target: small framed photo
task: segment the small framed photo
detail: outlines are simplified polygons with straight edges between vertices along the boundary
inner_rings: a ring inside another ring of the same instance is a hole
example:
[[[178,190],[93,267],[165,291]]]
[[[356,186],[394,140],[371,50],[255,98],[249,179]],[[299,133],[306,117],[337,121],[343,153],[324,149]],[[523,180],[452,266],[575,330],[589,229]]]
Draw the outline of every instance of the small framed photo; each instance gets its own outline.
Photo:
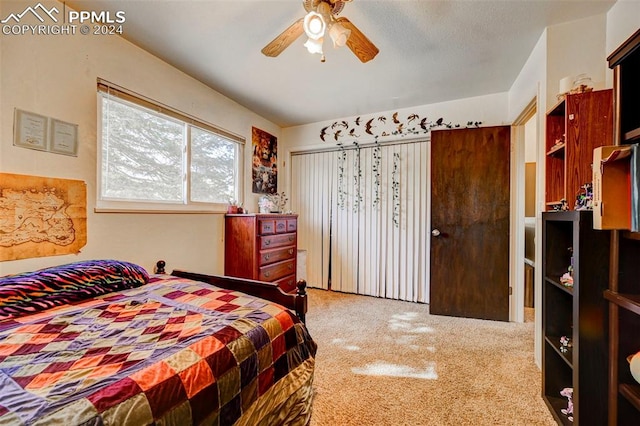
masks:
[[[44,116],[26,111],[15,109],[14,124],[14,146],[45,151],[47,150],[48,133],[48,118]]]
[[[78,144],[78,125],[51,118],[49,151],[55,153],[73,156],[77,156]]]

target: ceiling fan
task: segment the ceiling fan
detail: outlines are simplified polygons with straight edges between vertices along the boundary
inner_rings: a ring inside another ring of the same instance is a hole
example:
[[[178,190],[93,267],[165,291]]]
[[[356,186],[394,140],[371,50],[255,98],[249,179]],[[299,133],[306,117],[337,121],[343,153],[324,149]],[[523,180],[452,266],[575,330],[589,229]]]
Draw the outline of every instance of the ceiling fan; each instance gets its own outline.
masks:
[[[347,45],[362,63],[370,61],[379,53],[378,49],[361,31],[346,18],[337,16],[343,9],[345,4],[353,0],[303,0],[303,5],[308,14],[296,21],[262,49],[262,53],[271,57],[276,57],[304,33],[307,35],[308,39],[305,45],[310,53],[321,53],[321,62],[325,61],[322,47],[325,35],[329,34],[335,48]]]

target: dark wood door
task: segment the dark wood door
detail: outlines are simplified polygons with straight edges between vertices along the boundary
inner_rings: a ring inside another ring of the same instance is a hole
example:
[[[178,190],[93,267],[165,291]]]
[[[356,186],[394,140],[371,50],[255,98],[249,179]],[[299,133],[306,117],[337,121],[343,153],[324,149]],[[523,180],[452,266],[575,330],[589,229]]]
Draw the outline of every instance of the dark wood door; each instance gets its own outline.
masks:
[[[432,131],[431,140],[432,176],[431,191],[431,223],[430,314],[509,321],[509,234],[510,126],[483,128]]]

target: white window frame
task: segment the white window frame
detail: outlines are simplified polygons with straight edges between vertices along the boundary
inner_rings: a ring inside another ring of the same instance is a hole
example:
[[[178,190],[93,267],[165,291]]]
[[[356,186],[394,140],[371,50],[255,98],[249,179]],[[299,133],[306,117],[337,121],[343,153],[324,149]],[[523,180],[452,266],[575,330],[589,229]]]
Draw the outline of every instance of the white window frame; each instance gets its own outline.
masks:
[[[243,191],[244,185],[243,181],[244,147],[245,139],[239,136],[161,104],[111,83],[98,79],[97,108],[97,177],[96,212],[115,213],[119,212],[126,213],[227,213],[228,203],[211,203],[191,201],[190,196],[191,167],[190,160],[191,128],[195,127],[215,134],[226,139],[235,144],[235,156],[236,160],[234,178],[236,185],[237,200],[242,200],[244,196]],[[144,201],[121,200],[103,197],[102,184],[103,154],[102,137],[103,97],[117,97],[119,101],[163,115],[172,120],[177,120],[185,124],[185,144],[183,148],[183,181],[186,200],[182,202]]]

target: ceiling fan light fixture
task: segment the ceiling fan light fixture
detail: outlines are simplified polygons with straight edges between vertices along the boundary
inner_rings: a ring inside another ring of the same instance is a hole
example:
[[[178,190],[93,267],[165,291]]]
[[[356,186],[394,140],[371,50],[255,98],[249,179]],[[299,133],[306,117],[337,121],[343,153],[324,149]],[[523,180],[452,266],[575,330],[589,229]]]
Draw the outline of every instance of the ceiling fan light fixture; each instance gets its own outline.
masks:
[[[351,33],[351,31],[338,22],[334,22],[331,26],[329,30],[329,34],[333,42],[334,48],[346,46],[345,45]]]
[[[311,11],[305,17],[303,23],[303,27],[306,34],[310,39],[317,40],[324,36],[326,28],[326,24],[324,19],[321,14]]]
[[[322,54],[323,52],[322,48],[323,40],[324,40],[321,36],[318,40],[310,38],[306,41],[304,45],[307,49],[309,53],[313,54],[317,53]]]

